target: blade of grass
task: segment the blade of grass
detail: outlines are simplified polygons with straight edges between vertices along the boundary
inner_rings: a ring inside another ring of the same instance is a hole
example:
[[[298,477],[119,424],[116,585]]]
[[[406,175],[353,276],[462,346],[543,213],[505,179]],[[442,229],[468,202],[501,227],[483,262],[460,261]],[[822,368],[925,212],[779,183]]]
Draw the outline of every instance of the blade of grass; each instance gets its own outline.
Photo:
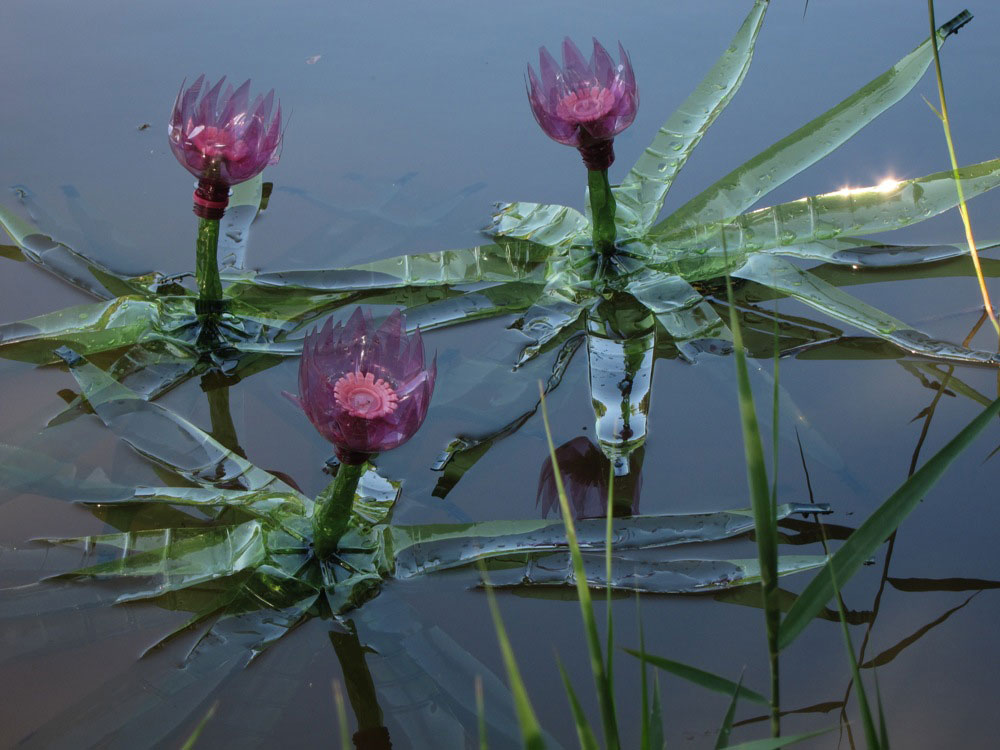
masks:
[[[339,681],[334,680],[332,683],[332,688],[337,718],[338,724],[338,731],[340,738],[341,750],[351,750],[352,743],[348,727],[348,721],[343,693]]]
[[[479,746],[480,750],[488,750],[487,727],[486,722],[482,678],[478,674],[475,679],[474,686],[476,705]]]
[[[561,661],[557,658],[557,664],[570,705],[576,727],[581,750],[598,750],[597,742],[573,687]]]
[[[707,689],[730,695],[737,690],[741,698],[763,705],[768,705],[769,701],[765,696],[728,679],[686,664],[644,652],[625,648],[625,652],[643,661],[661,669]]]
[[[588,587],[585,569],[577,538],[572,514],[559,469],[548,416],[543,384],[539,382],[540,401],[547,442],[569,548],[571,555],[575,581],[588,647],[602,718],[606,750],[618,750],[620,743],[615,712],[613,691],[606,672],[590,591]]]
[[[645,659],[641,661],[641,750],[650,750],[650,728],[648,682],[647,668]],[[637,616],[639,635],[640,653],[646,653],[644,631],[640,608],[640,597],[637,591],[636,598]]]
[[[867,696],[866,690],[862,681],[850,634],[842,601],[839,595],[840,589],[832,566],[829,573],[834,591],[842,633],[847,651],[853,680],[857,688],[857,697],[867,744],[868,750],[882,750],[880,741],[876,731]]]
[[[951,463],[992,421],[1000,412],[1000,399],[997,399],[971,422],[909,478],[852,534],[830,559],[825,567],[832,568],[838,581],[847,581],[914,509],[940,478]],[[783,649],[791,644],[834,595],[830,575],[820,572],[797,599],[782,622],[778,646]]]
[[[890,746],[886,722],[881,694],[877,676],[877,670],[873,669],[873,674],[875,682],[878,714],[879,716],[879,739],[882,750],[889,750]]]
[[[749,378],[741,329],[734,298],[731,278],[726,274],[727,295],[730,311],[730,326],[733,336],[740,413],[748,483],[755,526],[755,532],[760,568],[762,593],[771,682],[771,732],[774,737],[780,736],[780,681],[778,640],[781,613],[778,600],[777,524],[768,481],[766,466]]]
[[[650,722],[650,747],[654,750],[664,750],[666,743],[665,743],[660,691],[658,674],[655,674],[653,682],[653,695]]]
[[[958,206],[970,254],[975,270],[985,310],[999,338],[1000,336],[1000,324],[996,317],[985,281],[979,256],[975,242],[959,174],[959,169],[951,131],[939,52],[937,44],[932,46],[940,107],[940,111],[936,111],[942,123],[958,195]],[[932,37],[936,28],[934,0],[928,0],[928,13]]]
[[[733,692],[731,700],[718,734],[715,746],[715,750],[721,750],[727,746],[732,729],[732,724],[739,697],[739,690],[742,685],[743,675],[741,674],[737,687]]]
[[[494,623],[506,670],[525,750],[544,750],[545,746],[542,736],[541,729],[527,693],[515,656],[504,626],[494,592],[489,583],[485,567],[480,564],[479,569],[484,582],[487,599],[491,614]]]
[[[218,701],[211,706],[182,746],[180,750],[193,750],[199,737],[208,723],[213,717],[218,707]]]

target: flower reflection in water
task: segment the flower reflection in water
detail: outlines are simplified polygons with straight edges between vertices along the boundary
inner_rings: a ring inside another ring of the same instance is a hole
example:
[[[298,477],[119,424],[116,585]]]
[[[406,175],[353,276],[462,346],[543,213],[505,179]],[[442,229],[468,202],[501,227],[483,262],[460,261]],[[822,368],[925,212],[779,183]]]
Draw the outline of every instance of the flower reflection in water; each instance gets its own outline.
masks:
[[[578,436],[556,448],[556,460],[561,471],[564,485],[575,519],[597,518],[606,517],[611,473],[611,463],[601,450],[586,436]],[[642,483],[641,470],[644,449],[640,446],[631,456],[632,470],[628,475],[615,477],[613,488],[613,516],[635,515],[639,514],[639,503]],[[540,472],[536,502],[545,518],[552,512],[558,513],[559,503],[554,471],[551,459],[547,457]]]

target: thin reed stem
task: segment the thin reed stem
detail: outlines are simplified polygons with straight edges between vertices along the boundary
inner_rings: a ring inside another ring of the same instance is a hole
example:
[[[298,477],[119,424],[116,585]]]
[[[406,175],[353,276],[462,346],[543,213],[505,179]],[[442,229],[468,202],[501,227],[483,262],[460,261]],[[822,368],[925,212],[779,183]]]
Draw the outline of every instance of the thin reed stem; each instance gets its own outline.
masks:
[[[934,8],[934,0],[928,0],[928,13],[932,40],[936,41],[932,45],[940,107],[939,115],[941,119],[950,157],[959,203],[959,211],[963,224],[970,255],[972,259],[986,312],[999,338],[1000,336],[1000,324],[997,320],[985,281],[983,272],[973,233],[959,173],[959,169],[951,131],[939,52],[935,37],[937,31]]]

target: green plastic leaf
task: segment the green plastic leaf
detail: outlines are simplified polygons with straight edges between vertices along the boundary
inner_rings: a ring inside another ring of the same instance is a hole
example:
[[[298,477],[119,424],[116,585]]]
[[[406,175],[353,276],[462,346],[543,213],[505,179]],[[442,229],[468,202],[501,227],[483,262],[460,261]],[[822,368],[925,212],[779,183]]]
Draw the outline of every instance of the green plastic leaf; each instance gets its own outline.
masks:
[[[255,491],[269,489],[293,496],[298,495],[306,506],[311,506],[311,501],[268,472],[258,468],[241,456],[221,445],[209,435],[181,417],[157,404],[149,402],[113,380],[104,372],[73,352],[63,349],[59,355],[65,360],[91,406],[106,425],[139,453],[191,482],[204,486]]]
[[[466,565],[481,559],[530,552],[541,552],[565,549],[567,545],[563,521],[525,520],[521,521],[489,521],[470,524],[428,524],[417,526],[390,526],[397,578],[408,578],[425,573]],[[615,553],[633,550],[658,548],[682,544],[717,541],[748,533],[754,529],[752,513],[749,509],[705,513],[637,516],[613,521],[611,529],[612,548]],[[605,544],[606,521],[602,518],[576,521],[577,540],[582,550],[601,551]],[[797,503],[777,506],[779,520],[797,513],[829,513],[829,506]]]
[[[14,323],[0,325],[0,356],[46,365],[59,359],[53,352],[60,347],[68,346],[86,355],[117,349],[143,342],[168,340],[182,346],[189,341],[193,344],[197,334],[193,302],[184,298],[165,298],[153,300],[131,296],[123,296],[111,300],[73,307]]]
[[[530,242],[512,240],[490,245],[484,245],[465,249],[407,255],[372,262],[343,269],[266,272],[240,271],[221,272],[222,279],[244,285],[310,290],[323,293],[361,291],[409,286],[455,285],[482,282],[522,281],[534,274],[554,251],[550,248]],[[238,286],[231,294],[237,296],[243,293]]]
[[[665,594],[693,593],[715,591],[760,582],[760,568],[758,559],[711,560],[684,559],[655,561],[616,559],[614,580],[606,582],[603,555],[584,554],[585,579],[590,587],[608,587],[617,590]],[[569,555],[564,552],[532,556],[526,564],[513,569],[498,569],[491,567],[492,585],[496,587],[543,586],[576,586],[576,581]],[[827,559],[823,556],[789,555],[778,557],[778,576],[813,570],[823,565]]]
[[[591,231],[590,221],[576,210],[565,206],[518,202],[514,203],[498,204],[490,225],[483,230],[490,236],[526,240],[550,247],[568,247],[574,244],[589,243]]]
[[[10,245],[0,245],[0,257],[2,257],[19,262],[23,262],[27,260],[23,253],[18,247]]]
[[[776,254],[849,266],[858,269],[890,268],[900,266],[912,266],[965,256],[969,253],[967,244],[919,245],[901,245],[885,244],[854,237],[838,237],[797,244],[780,246],[766,251]],[[995,243],[977,247],[980,253],[996,247]],[[870,280],[880,280],[876,275]]]
[[[649,664],[682,678],[687,681],[713,691],[729,695],[737,695],[743,699],[765,705],[769,702],[766,697],[742,685],[742,680],[738,683],[698,668],[673,660],[651,654],[640,650],[624,649],[625,652]]]
[[[531,339],[531,343],[524,346],[515,363],[515,369],[525,364],[533,358],[566,329],[576,324],[583,312],[584,306],[567,297],[562,290],[544,292],[522,316],[513,323],[511,327],[522,332]]]
[[[664,221],[654,227],[654,232],[665,233],[690,225],[711,223],[741,214],[764,196],[809,166],[833,151],[907,94],[921,78],[933,59],[932,40],[928,39],[889,69],[834,107],[771,146],[693,198]],[[940,46],[955,25],[953,20],[939,28],[933,42]]]
[[[765,255],[755,255],[734,276],[764,284],[835,318],[879,337],[909,352],[929,357],[973,364],[992,365],[1000,364],[1000,354],[974,350],[958,345],[936,340],[893,317],[876,309],[781,258]]]
[[[926,494],[937,482],[951,463],[1000,412],[999,398],[971,422],[919,469],[856,530],[831,558],[828,564],[834,571],[836,580],[846,582],[916,507]],[[834,595],[830,573],[824,570],[814,578],[799,597],[781,624],[779,646],[784,648],[790,645]]]
[[[708,302],[686,281],[679,276],[649,269],[628,283],[627,289],[632,295],[655,315],[657,321],[670,335],[682,358],[693,364],[701,353],[724,354],[732,351],[732,335],[725,323]]]
[[[16,243],[25,258],[50,273],[72,285],[101,299],[109,299],[117,296],[148,293],[162,278],[155,274],[134,278],[114,271],[44,234],[32,223],[0,205],[0,225]]]
[[[693,252],[700,255],[721,253],[725,250],[732,254],[768,250],[779,252],[782,246],[796,247],[817,240],[827,240],[844,233],[855,235],[893,230],[924,220],[956,206],[958,202],[954,174],[950,170],[908,180],[888,181],[872,187],[845,189],[760,209],[719,222],[690,226],[652,237],[657,242],[678,252]],[[1000,185],[1000,158],[959,168],[959,179],[967,200]]]
[[[652,142],[626,176],[619,187],[613,189],[618,207],[618,221],[633,235],[643,235],[659,214],[670,186],[707,130],[727,105],[741,85],[751,64],[756,40],[768,6],[767,0],[757,0],[731,43],[694,91],[660,129]]]
[[[413,307],[406,308],[406,321],[408,329],[432,330],[457,324],[475,321],[523,311],[529,307],[542,291],[541,285],[520,284],[516,286],[512,283],[480,291],[468,292],[462,295]]]
[[[251,521],[237,526],[202,528],[161,529],[64,539],[45,539],[50,544],[69,545],[80,548],[84,561],[112,554],[112,559],[88,565],[67,573],[64,577],[116,578],[152,578],[153,582],[148,588],[123,596],[120,600],[157,597],[166,592],[185,588],[217,578],[227,576],[259,565],[265,559],[264,532],[259,522]]]

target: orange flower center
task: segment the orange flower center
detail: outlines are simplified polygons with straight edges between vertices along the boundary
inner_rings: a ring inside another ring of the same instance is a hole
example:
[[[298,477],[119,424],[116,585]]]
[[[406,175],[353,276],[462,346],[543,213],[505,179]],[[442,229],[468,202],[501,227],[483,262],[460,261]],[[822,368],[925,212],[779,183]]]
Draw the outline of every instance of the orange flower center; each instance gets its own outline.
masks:
[[[369,419],[382,417],[394,411],[398,404],[398,396],[392,387],[382,379],[376,380],[373,374],[357,371],[343,376],[334,384],[334,396],[338,404],[352,416]]]

